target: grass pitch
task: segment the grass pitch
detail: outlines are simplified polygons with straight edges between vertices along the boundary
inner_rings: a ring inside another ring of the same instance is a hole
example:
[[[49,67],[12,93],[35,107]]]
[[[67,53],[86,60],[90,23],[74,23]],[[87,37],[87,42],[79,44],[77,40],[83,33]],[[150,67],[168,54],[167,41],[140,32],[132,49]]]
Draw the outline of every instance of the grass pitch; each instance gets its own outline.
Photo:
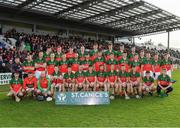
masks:
[[[6,93],[3,91],[7,91],[7,87],[0,86],[0,126],[6,126],[10,127],[11,126],[18,127],[22,126],[39,127],[51,127],[56,126],[60,127],[66,126],[70,127],[74,127],[78,126],[81,127],[85,126],[86,127],[90,126],[103,127],[141,127],[139,126],[146,127],[180,127],[180,70],[178,70],[173,73],[173,78],[177,80],[176,84],[173,84],[174,90],[169,97],[164,98],[160,98],[155,96],[151,97],[148,96],[140,100],[136,99],[132,99],[128,101],[121,99],[116,99],[112,101],[110,105],[100,106],[56,106],[54,102],[40,102],[29,99],[25,99],[19,103],[14,102],[10,98],[6,97]]]

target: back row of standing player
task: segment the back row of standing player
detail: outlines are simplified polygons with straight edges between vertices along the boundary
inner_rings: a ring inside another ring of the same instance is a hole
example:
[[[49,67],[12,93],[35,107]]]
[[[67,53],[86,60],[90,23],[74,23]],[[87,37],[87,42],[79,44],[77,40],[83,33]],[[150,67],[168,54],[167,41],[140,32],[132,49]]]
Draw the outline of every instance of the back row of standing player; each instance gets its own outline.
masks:
[[[73,52],[73,48],[69,48],[69,52],[65,54],[63,53],[62,52],[62,48],[58,46],[56,53],[51,52],[53,51],[49,47],[45,53],[41,52],[39,52],[37,59],[33,61],[31,55],[28,55],[27,60],[27,61],[23,63],[23,69],[26,74],[30,71],[35,71],[35,75],[37,79],[40,77],[41,72],[47,70],[48,75],[52,75],[54,72],[54,66],[58,66],[60,73],[64,74],[68,72],[68,67],[71,67],[72,72],[74,73],[78,71],[79,70],[79,66],[82,65],[84,73],[88,71],[90,65],[92,65],[94,70],[94,71],[98,72],[100,70],[100,66],[103,65],[106,72],[110,71],[111,67],[112,64],[115,71],[120,70],[122,69],[122,65],[125,65],[126,72],[130,72],[133,66],[134,68],[135,66],[136,71],[142,75],[140,76],[145,76],[145,71],[149,71],[151,76],[157,79],[160,74],[162,68],[165,68],[167,70],[167,74],[171,77],[172,63],[169,59],[170,55],[165,53],[164,58],[159,58],[158,54],[157,54],[152,57],[150,53],[149,52],[145,53],[144,54],[144,50],[141,50],[139,54],[136,51],[135,47],[131,47],[131,51],[127,56],[127,52],[124,49],[123,45],[120,46],[120,50],[118,51],[113,50],[113,44],[109,43],[108,48],[105,52],[101,51],[98,50],[98,44],[94,44],[92,48],[94,49],[87,53],[83,45],[78,53]]]

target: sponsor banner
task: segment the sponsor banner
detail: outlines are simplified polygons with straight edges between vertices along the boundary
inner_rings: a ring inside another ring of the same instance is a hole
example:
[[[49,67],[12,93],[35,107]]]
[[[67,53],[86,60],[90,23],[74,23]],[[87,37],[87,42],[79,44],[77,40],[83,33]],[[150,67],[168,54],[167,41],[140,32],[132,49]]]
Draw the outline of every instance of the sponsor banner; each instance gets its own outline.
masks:
[[[4,85],[9,84],[10,81],[12,77],[12,73],[0,73],[0,85]]]
[[[55,99],[55,104],[58,105],[97,105],[110,104],[109,93],[110,92],[63,92],[65,93],[56,92]]]

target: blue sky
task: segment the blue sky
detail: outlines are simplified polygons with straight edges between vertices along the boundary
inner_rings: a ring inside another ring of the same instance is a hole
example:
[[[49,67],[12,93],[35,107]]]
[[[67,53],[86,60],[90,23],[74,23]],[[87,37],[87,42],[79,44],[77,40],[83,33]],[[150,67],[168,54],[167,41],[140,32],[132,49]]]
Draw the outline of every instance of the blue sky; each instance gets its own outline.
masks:
[[[180,17],[180,0],[144,0],[155,5],[158,7],[159,7]],[[141,40],[136,39],[136,42],[140,42],[141,44],[143,42],[151,39],[156,44],[161,43],[165,45],[166,47],[167,45],[167,33],[163,33],[165,34],[152,35],[154,36],[141,37]],[[174,31],[176,32],[171,32],[170,35],[170,47],[179,48],[180,48],[180,31]]]

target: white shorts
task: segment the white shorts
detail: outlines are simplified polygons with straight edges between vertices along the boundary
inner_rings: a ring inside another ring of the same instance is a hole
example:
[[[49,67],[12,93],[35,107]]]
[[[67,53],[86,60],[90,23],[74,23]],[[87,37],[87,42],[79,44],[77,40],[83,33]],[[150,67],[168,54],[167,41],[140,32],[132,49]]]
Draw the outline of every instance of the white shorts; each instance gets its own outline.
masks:
[[[150,72],[150,76],[154,78],[153,76],[153,72],[151,70]],[[146,75],[146,71],[143,71],[143,77],[147,76]]]
[[[167,74],[171,79],[172,73],[172,72],[173,71],[169,70],[168,69]]]
[[[41,75],[41,72],[43,71],[35,71],[35,75],[36,79],[39,79]]]
[[[157,80],[159,75],[160,75],[160,72],[155,72],[154,80]]]

